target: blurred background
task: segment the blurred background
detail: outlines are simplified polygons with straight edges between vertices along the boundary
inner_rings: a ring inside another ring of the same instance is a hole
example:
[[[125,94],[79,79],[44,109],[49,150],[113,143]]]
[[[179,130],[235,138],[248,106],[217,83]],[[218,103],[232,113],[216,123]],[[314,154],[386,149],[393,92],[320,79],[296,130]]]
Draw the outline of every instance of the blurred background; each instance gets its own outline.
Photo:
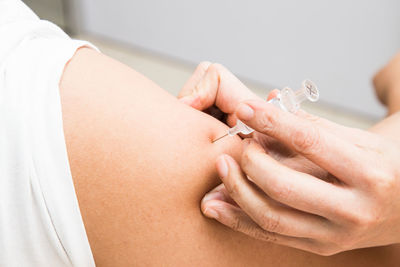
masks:
[[[241,79],[247,85],[263,97],[272,89],[288,86],[296,90],[303,79],[308,78],[314,81],[320,89],[321,99],[318,103],[308,104],[304,108],[313,113],[349,126],[367,128],[385,115],[385,111],[375,97],[371,81],[373,75],[400,49],[400,0],[338,0],[334,1],[314,0],[247,0],[203,0],[199,1],[171,0],[166,1],[158,0],[24,0],[40,17],[56,23],[74,38],[89,40],[104,53],[125,63],[148,77],[172,93],[176,95],[195,67],[201,61],[206,60],[223,64]]]

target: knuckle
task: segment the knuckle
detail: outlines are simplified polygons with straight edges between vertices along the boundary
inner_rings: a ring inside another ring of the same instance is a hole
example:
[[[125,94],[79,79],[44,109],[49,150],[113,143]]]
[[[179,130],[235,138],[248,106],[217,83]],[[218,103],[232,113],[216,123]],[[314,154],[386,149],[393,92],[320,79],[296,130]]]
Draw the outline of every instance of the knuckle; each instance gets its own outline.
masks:
[[[349,211],[345,210],[347,211],[344,211],[339,214],[338,215],[351,226],[356,226],[360,225],[360,217],[358,215],[358,211],[357,213],[353,211],[354,212]]]
[[[257,227],[249,227],[249,225],[243,222],[242,221],[239,217],[236,217],[232,219],[228,225],[229,227],[235,231],[240,232],[246,233],[247,235],[251,236],[256,239],[269,242],[277,242],[277,236],[275,233],[269,232]]]
[[[226,186],[226,188],[228,193],[233,199],[237,199],[238,197],[242,195],[242,188],[237,181],[233,180]]]
[[[291,196],[293,192],[293,189],[289,186],[291,185],[283,184],[277,180],[273,179],[272,179],[269,181],[270,185],[268,188],[268,195],[269,195],[273,198],[280,201],[284,201],[290,199]]]
[[[292,136],[292,144],[295,149],[295,150],[300,151],[307,154],[312,153],[316,153],[321,144],[321,137],[320,133],[316,127],[311,125],[311,126],[306,128],[304,127],[294,131],[293,135]]]
[[[269,212],[265,212],[260,215],[261,224],[260,226],[265,230],[272,233],[282,233],[282,229],[280,220],[280,216],[274,215]]]
[[[267,133],[271,133],[276,126],[277,121],[276,120],[274,116],[272,116],[266,112],[264,111],[262,111],[260,115],[256,117],[256,123],[258,126],[260,132]]]
[[[393,189],[398,187],[398,181],[393,173],[388,172],[388,167],[385,171],[383,168],[369,168],[373,170],[368,170],[368,171],[367,175],[366,173],[367,181],[369,181],[369,186],[373,188],[376,194],[377,192],[378,196],[388,196],[389,193],[393,191]]]
[[[236,231],[242,231],[242,223],[240,219],[236,217],[230,222],[230,223],[229,227]]]
[[[378,217],[375,212],[367,211],[360,211],[358,212],[348,213],[347,217],[345,217],[346,220],[349,224],[352,229],[352,236],[353,236],[357,235],[357,233],[363,234],[364,233],[369,229],[374,227],[378,222]]]
[[[360,227],[361,232],[365,232],[366,229],[369,229],[373,227],[379,222],[378,217],[375,212],[362,212],[363,215],[359,217],[359,219],[358,223]]]
[[[243,150],[241,158],[241,164],[242,166],[246,166],[250,164],[251,162],[251,155],[250,151],[248,147],[245,147]]]
[[[346,208],[342,207],[338,208],[337,208],[334,213],[337,219],[338,218],[339,218],[347,223],[355,225],[358,219],[358,217],[354,211],[350,211]]]
[[[252,165],[254,158],[253,160],[254,155],[252,151],[251,146],[250,147],[249,145],[244,147],[241,158],[241,165],[244,170],[245,170],[249,167],[248,166]]]
[[[257,239],[260,240],[267,242],[271,242],[273,243],[278,241],[277,235],[276,234],[272,232],[272,233],[261,229],[257,229],[253,232],[252,236]]]

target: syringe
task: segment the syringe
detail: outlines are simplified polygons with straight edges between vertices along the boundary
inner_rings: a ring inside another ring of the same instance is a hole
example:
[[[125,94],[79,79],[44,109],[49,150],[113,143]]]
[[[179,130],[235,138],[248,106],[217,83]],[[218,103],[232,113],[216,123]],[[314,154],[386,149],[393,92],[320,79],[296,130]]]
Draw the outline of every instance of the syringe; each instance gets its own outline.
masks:
[[[312,81],[308,80],[304,80],[300,89],[294,92],[291,88],[286,87],[280,91],[276,97],[268,101],[268,103],[271,103],[282,109],[282,110],[294,113],[300,108],[300,103],[305,100],[309,100],[312,102],[316,102],[319,98],[319,92],[317,87]],[[240,133],[247,135],[255,131],[238,119],[236,125],[228,130],[226,134],[214,140],[213,143],[221,139],[226,136],[233,136]]]

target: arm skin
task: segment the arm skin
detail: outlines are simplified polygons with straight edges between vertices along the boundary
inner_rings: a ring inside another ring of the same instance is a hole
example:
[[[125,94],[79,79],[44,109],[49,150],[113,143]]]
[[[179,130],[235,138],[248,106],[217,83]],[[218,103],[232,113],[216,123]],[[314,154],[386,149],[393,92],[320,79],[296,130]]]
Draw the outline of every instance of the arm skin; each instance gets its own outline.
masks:
[[[229,138],[213,144],[212,139],[225,132],[228,127],[215,119],[183,104],[137,72],[95,51],[84,48],[79,50],[66,68],[60,85],[65,135],[72,174],[81,211],[88,237],[97,266],[364,266],[394,266],[400,261],[399,248],[392,246],[352,251],[329,257],[323,257],[265,242],[255,240],[232,230],[202,216],[198,205],[204,194],[219,183],[214,163],[219,154],[228,153],[237,159],[241,149],[239,137]]]

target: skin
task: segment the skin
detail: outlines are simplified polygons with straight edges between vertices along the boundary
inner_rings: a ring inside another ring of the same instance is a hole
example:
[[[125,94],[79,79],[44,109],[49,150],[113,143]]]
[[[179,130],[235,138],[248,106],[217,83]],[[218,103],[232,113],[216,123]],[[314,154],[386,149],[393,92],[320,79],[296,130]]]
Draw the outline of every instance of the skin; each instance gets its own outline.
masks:
[[[387,106],[388,115],[391,115],[400,110],[400,52],[391,59],[389,63],[380,70],[375,76],[373,80],[373,83],[375,87],[376,94],[381,103]]]
[[[204,194],[220,183],[214,163],[219,154],[229,154],[239,162],[242,148],[240,137],[228,138],[213,145],[212,140],[227,130],[227,126],[214,118],[183,104],[137,72],[95,51],[80,48],[66,68],[60,86],[65,136],[73,179],[86,231],[97,266],[335,266],[346,264],[353,266],[395,266],[400,260],[399,249],[393,246],[353,251],[330,257],[317,256],[303,251],[257,240],[230,229],[203,216],[199,208],[199,204]]]
[[[203,72],[202,78],[191,88],[184,88],[181,94],[182,101],[201,110],[214,103],[224,112],[228,114],[228,124],[234,124],[229,118],[238,118],[257,131],[251,137],[243,141],[243,148],[240,162],[227,155],[219,156],[216,165],[223,183],[203,198],[202,207],[204,214],[235,230],[256,238],[301,249],[322,255],[332,255],[346,250],[400,243],[400,142],[398,134],[400,119],[399,114],[393,115],[368,131],[345,127],[300,111],[295,114],[282,111],[273,105],[257,98],[252,98],[247,89],[223,67],[205,62],[198,72]],[[385,88],[396,88],[400,69],[399,58],[395,58],[375,79],[379,95],[394,97],[396,91],[392,89],[384,93]],[[395,112],[400,99],[388,101],[390,112]],[[382,79],[389,79],[393,76],[393,81],[385,83]]]

